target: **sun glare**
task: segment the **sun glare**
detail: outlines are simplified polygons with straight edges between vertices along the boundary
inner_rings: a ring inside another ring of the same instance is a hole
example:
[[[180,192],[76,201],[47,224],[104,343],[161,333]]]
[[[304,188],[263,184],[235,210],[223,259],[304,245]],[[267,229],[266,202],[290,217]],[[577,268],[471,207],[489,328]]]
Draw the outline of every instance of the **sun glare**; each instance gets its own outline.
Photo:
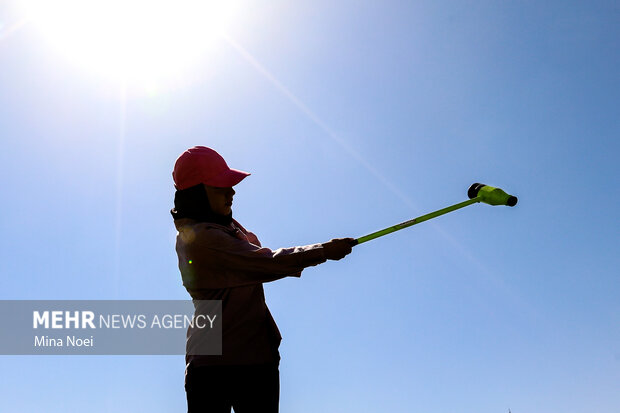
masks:
[[[235,1],[224,0],[21,0],[26,17],[36,25],[51,44],[71,60],[99,74],[148,86],[153,84],[157,85],[182,75],[205,53],[214,46],[219,34],[228,26],[236,10]]]

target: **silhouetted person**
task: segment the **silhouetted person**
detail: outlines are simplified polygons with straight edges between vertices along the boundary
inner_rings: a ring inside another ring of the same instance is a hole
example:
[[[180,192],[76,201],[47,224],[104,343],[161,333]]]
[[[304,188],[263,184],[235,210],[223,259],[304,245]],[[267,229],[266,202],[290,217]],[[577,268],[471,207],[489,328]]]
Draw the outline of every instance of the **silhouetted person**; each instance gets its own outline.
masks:
[[[176,160],[173,176],[176,189],[174,207],[171,212],[178,232],[176,246],[183,283],[193,300],[222,300],[222,355],[186,355],[185,387],[189,413],[204,412],[230,412],[232,406],[236,413],[253,412],[279,412],[279,347],[281,336],[265,302],[262,284],[289,276],[299,277],[304,268],[322,263],[329,259],[338,260],[350,253],[353,238],[335,239],[325,243],[272,250],[262,247],[257,237],[232,218],[233,187],[250,174],[238,170],[230,169],[223,158],[211,148],[197,146],[187,150]],[[197,331],[189,329],[187,349],[197,346],[200,339]]]

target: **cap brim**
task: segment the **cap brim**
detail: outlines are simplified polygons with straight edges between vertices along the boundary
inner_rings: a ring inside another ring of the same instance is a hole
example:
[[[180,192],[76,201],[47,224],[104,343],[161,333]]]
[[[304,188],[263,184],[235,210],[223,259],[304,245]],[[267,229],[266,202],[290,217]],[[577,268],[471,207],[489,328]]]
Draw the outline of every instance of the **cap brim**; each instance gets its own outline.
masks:
[[[209,182],[203,182],[207,185],[217,187],[231,187],[236,185],[240,182],[245,178],[250,175],[250,173],[234,169],[230,169],[215,177],[209,179]]]

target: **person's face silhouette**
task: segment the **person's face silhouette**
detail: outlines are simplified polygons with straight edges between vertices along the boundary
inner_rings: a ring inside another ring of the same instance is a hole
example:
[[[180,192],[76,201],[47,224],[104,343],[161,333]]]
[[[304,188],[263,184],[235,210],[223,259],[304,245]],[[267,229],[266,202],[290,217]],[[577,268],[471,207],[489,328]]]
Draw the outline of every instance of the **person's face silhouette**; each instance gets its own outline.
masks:
[[[214,187],[205,185],[205,187],[209,200],[212,211],[218,214],[223,215],[227,215],[231,213],[232,209],[233,197],[235,193],[236,193],[232,187],[222,188],[218,187]]]

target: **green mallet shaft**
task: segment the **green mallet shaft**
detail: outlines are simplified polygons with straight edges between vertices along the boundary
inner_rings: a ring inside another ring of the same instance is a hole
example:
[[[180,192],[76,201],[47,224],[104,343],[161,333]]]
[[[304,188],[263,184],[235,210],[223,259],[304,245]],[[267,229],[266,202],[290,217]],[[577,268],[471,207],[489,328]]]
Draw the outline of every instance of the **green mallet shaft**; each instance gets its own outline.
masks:
[[[363,243],[388,234],[414,225],[448,213],[480,201],[478,197],[471,199],[439,210],[438,210],[404,222],[398,224],[375,232],[356,239],[356,245]]]
[[[398,224],[372,233],[358,238],[354,241],[353,245],[357,245],[388,234],[414,225],[437,217],[475,203],[481,202],[493,205],[501,205],[514,206],[517,202],[517,198],[511,195],[506,194],[503,190],[479,183],[475,183],[469,188],[468,192],[469,200],[429,213],[421,216]]]

